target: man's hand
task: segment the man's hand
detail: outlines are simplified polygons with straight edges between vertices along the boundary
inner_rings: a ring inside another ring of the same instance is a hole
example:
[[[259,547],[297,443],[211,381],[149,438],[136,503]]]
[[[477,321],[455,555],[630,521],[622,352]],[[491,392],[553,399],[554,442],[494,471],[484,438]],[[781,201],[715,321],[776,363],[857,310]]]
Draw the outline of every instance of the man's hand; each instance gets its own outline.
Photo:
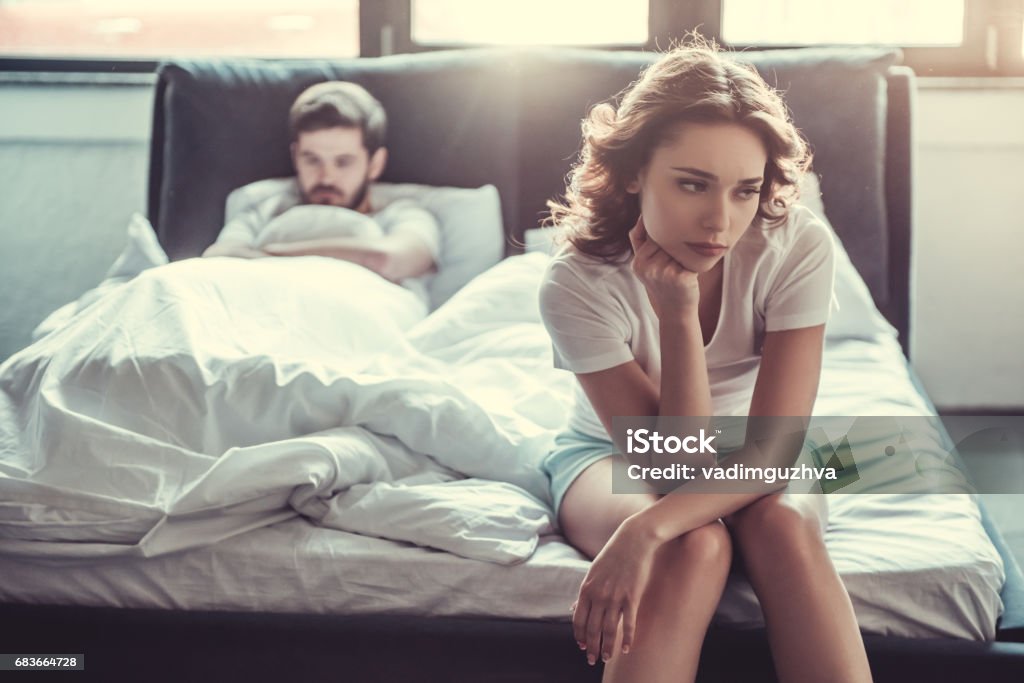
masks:
[[[202,254],[202,257],[216,257],[218,256],[244,258],[248,259],[268,257],[269,253],[252,247],[247,244],[240,242],[227,242],[225,243],[216,243],[207,248]]]

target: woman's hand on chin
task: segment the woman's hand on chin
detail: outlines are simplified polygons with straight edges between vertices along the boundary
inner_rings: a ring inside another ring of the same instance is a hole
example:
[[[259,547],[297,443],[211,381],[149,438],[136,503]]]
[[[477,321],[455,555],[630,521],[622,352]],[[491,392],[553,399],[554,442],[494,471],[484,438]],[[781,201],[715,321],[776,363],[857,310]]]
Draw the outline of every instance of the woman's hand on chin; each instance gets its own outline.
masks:
[[[660,321],[665,322],[667,316],[675,316],[681,321],[697,314],[700,296],[697,273],[687,269],[652,240],[647,234],[642,215],[629,233],[634,254],[632,265],[633,272],[644,285],[653,308]]]

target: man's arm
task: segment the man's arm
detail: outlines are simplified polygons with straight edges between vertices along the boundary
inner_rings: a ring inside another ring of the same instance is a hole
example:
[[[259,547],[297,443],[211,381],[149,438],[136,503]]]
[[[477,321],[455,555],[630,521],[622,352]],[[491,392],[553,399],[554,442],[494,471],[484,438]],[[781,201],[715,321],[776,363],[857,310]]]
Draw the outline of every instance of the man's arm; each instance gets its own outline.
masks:
[[[218,241],[211,245],[202,253],[202,257],[215,257],[220,256],[246,258],[259,258],[269,256],[267,252],[255,248],[246,242],[229,240],[230,241]]]
[[[202,252],[202,257],[215,257],[219,256],[249,258],[258,258],[270,255],[254,246],[256,236],[261,226],[265,223],[258,206],[243,213],[232,220],[223,227],[215,242]]]
[[[276,256],[295,256],[316,255],[346,260],[366,267],[384,278],[394,282],[428,273],[435,267],[434,258],[428,246],[415,235],[399,232],[381,237],[338,237],[264,245],[264,252]]]

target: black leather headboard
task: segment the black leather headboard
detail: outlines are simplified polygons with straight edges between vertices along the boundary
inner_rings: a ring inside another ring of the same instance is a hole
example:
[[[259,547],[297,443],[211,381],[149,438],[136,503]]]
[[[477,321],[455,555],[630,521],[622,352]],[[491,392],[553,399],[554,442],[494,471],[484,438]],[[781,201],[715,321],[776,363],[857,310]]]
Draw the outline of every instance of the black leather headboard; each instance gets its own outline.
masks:
[[[551,49],[479,49],[335,61],[268,62],[251,60],[179,61],[161,65],[156,92],[149,187],[149,216],[171,258],[193,257],[214,240],[222,224],[225,198],[232,189],[257,179],[291,174],[285,113],[298,92],[313,83],[331,78],[363,83],[388,109],[390,162],[382,181],[473,187],[489,183],[499,187],[509,245],[542,218],[546,200],[564,192],[565,176],[579,149],[581,120],[591,105],[609,99],[633,80],[655,53]],[[906,350],[909,319],[911,121],[912,73],[894,66],[899,52],[884,49],[824,48],[741,53],[738,57],[755,65],[770,84],[783,91],[797,123],[811,143],[829,217],[883,313],[899,330]]]

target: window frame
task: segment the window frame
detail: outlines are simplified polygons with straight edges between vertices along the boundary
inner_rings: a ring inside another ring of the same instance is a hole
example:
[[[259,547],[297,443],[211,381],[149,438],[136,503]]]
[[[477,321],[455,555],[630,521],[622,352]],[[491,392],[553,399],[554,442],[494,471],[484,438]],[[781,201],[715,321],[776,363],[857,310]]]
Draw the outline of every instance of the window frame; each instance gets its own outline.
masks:
[[[965,0],[963,45],[947,47],[901,47],[905,63],[920,76],[961,77],[1024,76],[1024,60],[1021,55],[1024,26],[1024,0]],[[769,50],[808,47],[804,45],[729,44],[722,39],[722,0],[649,0],[649,36],[646,44],[596,45],[597,49],[620,50],[654,50],[665,49],[681,38],[686,31],[696,29],[703,35],[731,49],[756,49]],[[411,0],[380,0],[374,3],[360,3],[362,57],[474,47],[471,43],[447,44],[418,44],[412,39]],[[367,17],[363,18],[363,8],[368,5]]]
[[[490,43],[435,43],[423,44],[415,42],[412,38],[412,0],[381,0],[371,1],[363,0],[360,4],[360,41],[362,57],[376,57],[388,55],[463,49],[492,46]],[[649,39],[647,43],[600,44],[594,48],[606,50],[634,50],[646,48],[652,43]],[[654,5],[660,0],[649,0],[648,34],[652,34],[654,23]]]
[[[1022,20],[1024,16],[1024,0],[965,0],[963,42],[958,46],[885,46],[900,48],[903,54],[903,64],[912,68],[918,77],[972,77],[1017,76],[1024,74],[1024,61],[1021,56]],[[803,45],[771,46],[728,44],[730,48],[739,49],[750,48],[765,49],[807,47]],[[720,14],[714,25],[721,27]],[[720,0],[713,1],[720,7]]]
[[[202,59],[203,57],[185,54],[186,55],[168,55],[157,58],[149,56],[137,58],[125,57],[51,57],[36,55],[14,56],[0,56],[0,73],[11,72],[109,74],[155,74],[159,65],[163,62],[175,59]],[[315,58],[306,56],[296,57],[266,56],[242,56],[238,58],[267,61],[288,62],[308,61]],[[364,7],[376,5],[375,0],[359,0],[358,6],[360,43],[362,42],[364,27]],[[352,59],[364,56],[360,44],[360,53],[351,57],[338,57],[338,59]]]
[[[921,77],[996,77],[1024,75],[1024,58],[1021,53],[1024,30],[1024,0],[965,0],[964,43],[955,47],[903,47],[904,62]],[[727,44],[722,39],[722,2],[727,0],[649,0],[649,35],[646,43],[603,45],[595,47],[610,50],[663,50],[678,41],[686,31],[696,29],[702,34],[732,49],[762,49],[767,50],[804,47],[800,45]],[[362,0],[359,4],[360,57],[466,48],[474,44],[418,44],[412,39],[411,0]],[[156,59],[16,57],[0,57],[0,72],[18,72],[153,73],[161,61]],[[267,57],[268,60],[289,61],[293,58]]]

